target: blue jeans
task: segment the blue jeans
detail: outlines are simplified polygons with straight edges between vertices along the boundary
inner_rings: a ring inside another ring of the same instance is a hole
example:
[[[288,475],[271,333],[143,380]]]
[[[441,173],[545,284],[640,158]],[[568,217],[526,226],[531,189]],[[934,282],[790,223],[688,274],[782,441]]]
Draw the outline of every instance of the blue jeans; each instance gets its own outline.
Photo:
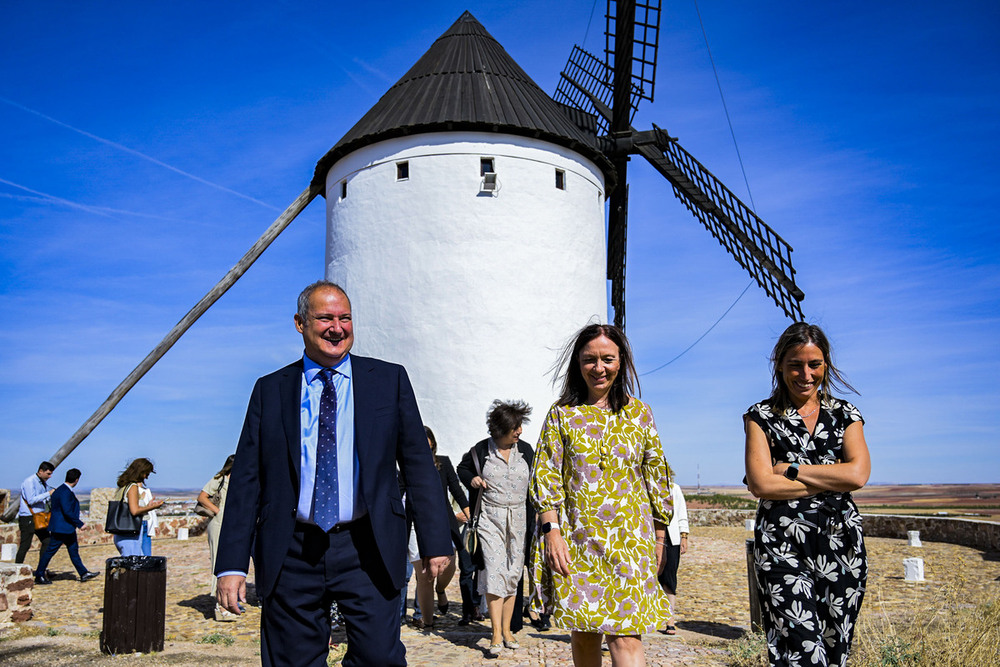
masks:
[[[151,541],[147,532],[147,525],[144,520],[141,525],[140,534],[135,537],[131,537],[115,535],[114,542],[121,556],[151,556]]]

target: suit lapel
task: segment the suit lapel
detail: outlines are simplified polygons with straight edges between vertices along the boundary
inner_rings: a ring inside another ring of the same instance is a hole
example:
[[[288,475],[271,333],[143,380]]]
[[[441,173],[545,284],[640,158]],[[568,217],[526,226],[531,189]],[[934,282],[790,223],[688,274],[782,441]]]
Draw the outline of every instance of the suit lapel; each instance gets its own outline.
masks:
[[[280,379],[279,388],[280,412],[287,445],[287,450],[291,466],[295,473],[293,477],[297,493],[301,462],[301,432],[300,419],[301,399],[302,363],[300,361],[285,368]]]
[[[354,398],[354,446],[359,468],[358,478],[364,488],[365,457],[366,453],[359,444],[370,442],[373,425],[372,412],[376,404],[376,396],[377,384],[374,380],[373,374],[374,368],[365,357],[357,357],[352,355],[351,360],[353,378],[352,378]]]

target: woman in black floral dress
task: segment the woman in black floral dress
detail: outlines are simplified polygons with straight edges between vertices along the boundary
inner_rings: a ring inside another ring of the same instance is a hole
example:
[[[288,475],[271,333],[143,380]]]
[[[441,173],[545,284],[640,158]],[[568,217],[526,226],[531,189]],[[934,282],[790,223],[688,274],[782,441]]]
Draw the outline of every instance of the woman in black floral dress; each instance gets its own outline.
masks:
[[[832,363],[829,342],[818,326],[796,322],[781,335],[771,355],[774,388],[771,397],[751,407],[745,415],[747,485],[760,500],[755,527],[755,568],[762,604],[771,666],[800,667],[819,665],[845,665],[865,588],[867,565],[860,515],[849,493],[867,484],[870,472],[870,459],[863,432],[863,418],[854,406],[831,396],[830,389],[839,384],[853,391]]]

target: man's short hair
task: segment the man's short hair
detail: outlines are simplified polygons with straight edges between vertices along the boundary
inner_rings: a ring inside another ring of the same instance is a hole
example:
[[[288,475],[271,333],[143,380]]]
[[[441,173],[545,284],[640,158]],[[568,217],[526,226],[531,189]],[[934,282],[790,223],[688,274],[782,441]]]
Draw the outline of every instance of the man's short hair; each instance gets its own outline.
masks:
[[[72,484],[77,482],[80,478],[82,474],[80,470],[76,468],[71,468],[66,472],[65,481]]]
[[[54,471],[55,467],[54,465],[47,461],[44,461],[39,464],[38,471],[41,472],[47,472]]]
[[[326,288],[333,289],[343,294],[350,305],[350,298],[342,287],[331,281],[323,280],[319,280],[305,287],[299,295],[297,301],[297,313],[300,319],[304,321],[308,319],[309,311],[309,301],[313,292],[321,288]]]

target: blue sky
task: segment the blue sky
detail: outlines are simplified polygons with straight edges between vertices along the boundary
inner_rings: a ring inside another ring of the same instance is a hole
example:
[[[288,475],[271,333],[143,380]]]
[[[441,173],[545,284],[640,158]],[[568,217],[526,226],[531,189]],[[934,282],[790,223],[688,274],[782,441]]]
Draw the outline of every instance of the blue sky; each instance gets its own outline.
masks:
[[[2,3],[0,27],[0,366],[0,486],[15,487],[69,437],[111,391],[309,183],[315,163],[467,8],[542,87],[551,94],[573,43],[597,53],[603,48],[603,1],[588,28],[593,1],[535,2]],[[995,203],[1000,92],[1000,7],[994,2],[775,3],[702,2],[700,8],[758,213],[791,244],[806,317],[824,327],[835,344],[836,360],[857,389],[873,459],[872,482],[1000,482],[1000,227]],[[108,485],[128,460],[142,454],[156,460],[154,487],[200,487],[234,448],[253,380],[302,353],[291,319],[296,293],[323,272],[324,206],[316,200],[65,462],[84,471],[82,486]],[[652,404],[669,459],[683,484],[738,484],[742,474],[742,412],[769,392],[768,351],[788,321],[754,285],[708,335],[672,364],[642,377],[643,398]],[[698,339],[738,298],[750,279],[674,198],[664,180],[638,157],[631,167],[627,326],[641,373],[665,364]],[[633,125],[664,127],[742,198],[746,190],[693,1],[664,3],[655,103],[643,103]],[[453,455],[473,443],[441,443]]]

